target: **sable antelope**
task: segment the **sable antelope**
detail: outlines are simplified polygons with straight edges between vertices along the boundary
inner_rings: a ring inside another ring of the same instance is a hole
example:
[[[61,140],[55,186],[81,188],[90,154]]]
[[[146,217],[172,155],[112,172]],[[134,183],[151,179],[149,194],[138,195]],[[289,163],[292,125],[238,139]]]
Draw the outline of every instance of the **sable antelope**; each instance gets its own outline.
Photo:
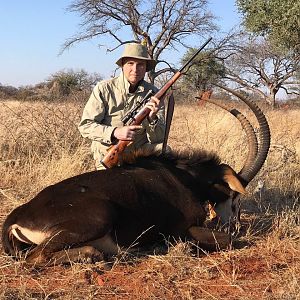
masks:
[[[245,188],[261,168],[266,158],[270,142],[269,127],[261,110],[252,102],[237,93],[232,91],[252,109],[260,125],[259,146],[258,150],[252,127],[245,121],[240,121],[250,134],[250,151],[245,165],[238,174],[228,165],[220,163],[220,159],[216,155],[203,152],[188,154],[168,154],[159,156],[135,157],[135,164],[128,164],[103,171],[88,172],[65,180],[45,188],[29,202],[13,210],[6,219],[2,231],[2,240],[5,252],[15,257],[20,257],[25,251],[27,264],[42,265],[67,262],[83,257],[90,259],[103,253],[114,254],[118,252],[120,247],[127,247],[135,243],[141,246],[150,245],[164,237],[172,236],[176,238],[194,238],[205,248],[216,249],[216,241],[221,249],[229,245],[229,235],[215,230],[209,230],[202,227],[206,218],[205,204],[208,200],[216,211],[217,216],[224,225],[237,217],[239,212],[239,195],[245,193]]]

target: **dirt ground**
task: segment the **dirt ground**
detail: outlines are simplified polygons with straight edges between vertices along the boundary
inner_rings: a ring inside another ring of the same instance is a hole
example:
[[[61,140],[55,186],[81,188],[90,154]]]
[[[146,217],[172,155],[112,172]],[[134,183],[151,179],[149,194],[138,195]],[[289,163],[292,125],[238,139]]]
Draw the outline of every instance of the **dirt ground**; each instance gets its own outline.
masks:
[[[62,266],[61,265],[37,269],[28,268],[20,262],[16,262],[9,258],[2,255],[0,272],[1,280],[1,299],[163,299],[299,299],[300,269],[300,253],[299,240],[287,239],[278,240],[275,245],[273,237],[272,242],[260,239],[252,243],[243,243],[243,239],[236,243],[236,248],[230,250],[212,253],[206,253],[189,242],[179,242],[164,249],[165,253],[156,253],[149,255],[126,255],[116,258],[109,263],[98,262],[94,264],[79,263]]]

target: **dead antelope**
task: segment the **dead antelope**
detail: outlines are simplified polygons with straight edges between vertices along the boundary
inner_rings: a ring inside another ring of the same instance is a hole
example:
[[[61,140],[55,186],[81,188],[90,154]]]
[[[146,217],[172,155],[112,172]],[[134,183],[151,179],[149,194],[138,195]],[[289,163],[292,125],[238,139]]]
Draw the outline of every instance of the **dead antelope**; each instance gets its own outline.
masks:
[[[227,224],[236,218],[239,212],[238,201],[239,195],[245,193],[245,188],[261,168],[266,158],[270,142],[269,128],[263,113],[254,103],[235,93],[240,98],[250,107],[259,122],[259,148],[255,137],[250,138],[250,151],[244,167],[238,174],[230,166],[221,163],[216,155],[205,152],[178,154],[173,153],[159,156],[135,157],[135,162],[103,171],[93,171],[76,176],[47,187],[27,203],[13,210],[5,220],[2,231],[2,240],[5,252],[15,257],[19,257],[26,253],[25,259],[28,264],[43,265],[66,262],[76,260],[80,257],[91,259],[107,254],[115,254],[122,248],[136,244],[140,247],[150,245],[167,237],[182,238],[190,238],[199,242],[200,246],[207,249],[224,248],[228,246],[230,238],[228,234],[203,227],[207,214],[204,207],[208,200],[214,209],[220,222]],[[245,121],[244,125],[250,133],[252,127]]]

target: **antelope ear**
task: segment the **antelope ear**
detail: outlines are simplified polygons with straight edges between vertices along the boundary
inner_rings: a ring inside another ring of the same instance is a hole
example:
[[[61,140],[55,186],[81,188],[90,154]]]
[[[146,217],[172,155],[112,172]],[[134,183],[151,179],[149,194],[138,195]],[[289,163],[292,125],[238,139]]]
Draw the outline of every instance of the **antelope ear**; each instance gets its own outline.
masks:
[[[232,190],[242,194],[246,194],[246,190],[245,189],[239,180],[235,175],[225,175],[224,174],[223,179],[229,186]]]
[[[245,189],[237,177],[236,173],[235,172],[231,167],[227,165],[223,165],[223,170],[224,170],[223,174],[223,178],[224,182],[226,182],[232,190],[242,194],[246,194],[246,190]]]

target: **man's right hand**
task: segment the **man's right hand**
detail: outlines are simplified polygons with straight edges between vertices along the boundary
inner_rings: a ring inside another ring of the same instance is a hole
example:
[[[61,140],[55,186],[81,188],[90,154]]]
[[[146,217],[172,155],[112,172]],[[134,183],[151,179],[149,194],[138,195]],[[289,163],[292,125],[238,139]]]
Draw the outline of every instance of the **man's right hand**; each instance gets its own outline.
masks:
[[[118,127],[114,130],[113,135],[116,139],[121,140],[133,141],[137,131],[143,128],[141,125],[128,125],[130,126]]]

